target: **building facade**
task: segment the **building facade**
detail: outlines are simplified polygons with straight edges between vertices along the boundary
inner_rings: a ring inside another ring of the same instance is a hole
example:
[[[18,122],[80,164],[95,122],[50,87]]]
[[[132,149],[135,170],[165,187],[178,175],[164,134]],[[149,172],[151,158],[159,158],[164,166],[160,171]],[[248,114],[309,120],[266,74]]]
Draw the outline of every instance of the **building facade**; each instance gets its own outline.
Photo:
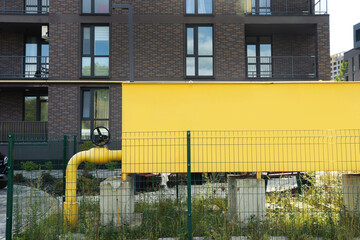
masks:
[[[331,56],[331,79],[333,80],[338,76],[341,69],[341,65],[343,64],[344,60],[344,52],[336,54],[335,54]]]
[[[21,139],[36,135],[39,139],[51,139],[69,135],[77,135],[79,140],[89,139],[90,130],[96,126],[105,126],[109,128],[113,138],[120,139],[122,122],[122,81],[285,81],[299,81],[330,80],[329,23],[326,0],[315,1],[311,0],[159,0],[84,0],[80,1],[64,0],[5,0],[0,3],[0,127],[0,141],[6,144],[6,134],[18,133]]]
[[[353,35],[354,39],[354,48],[344,53],[344,60],[348,62],[348,70],[346,76],[346,81],[360,81],[360,23],[354,25]]]

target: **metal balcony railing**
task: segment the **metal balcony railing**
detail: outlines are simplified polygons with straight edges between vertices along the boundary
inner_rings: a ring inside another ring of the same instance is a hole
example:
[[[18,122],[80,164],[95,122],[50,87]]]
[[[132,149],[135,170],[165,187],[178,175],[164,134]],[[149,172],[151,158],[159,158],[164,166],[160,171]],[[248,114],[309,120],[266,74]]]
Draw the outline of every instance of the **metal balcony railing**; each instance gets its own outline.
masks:
[[[275,56],[271,57],[247,57],[247,78],[262,78],[285,79],[315,79],[317,76],[316,56]]]
[[[49,0],[0,0],[0,14],[48,14],[49,12]]]
[[[0,79],[47,79],[49,76],[49,57],[37,56],[0,56]]]
[[[9,134],[14,134],[15,141],[20,142],[25,142],[29,141],[34,142],[46,142],[48,134],[48,122],[32,121],[0,121],[0,143],[7,143]]]
[[[241,0],[239,5],[240,11],[238,11],[247,15],[323,15],[328,13],[327,0]]]

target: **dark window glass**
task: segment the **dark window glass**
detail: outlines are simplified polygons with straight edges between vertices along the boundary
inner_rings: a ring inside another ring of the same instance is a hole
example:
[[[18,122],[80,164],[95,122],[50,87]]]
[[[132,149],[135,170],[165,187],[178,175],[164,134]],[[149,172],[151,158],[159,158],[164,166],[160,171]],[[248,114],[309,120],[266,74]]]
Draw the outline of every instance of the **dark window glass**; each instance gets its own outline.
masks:
[[[82,0],[82,13],[89,14],[108,14],[109,12],[109,0]]]
[[[186,0],[186,14],[212,14],[213,10],[212,7],[213,3],[212,0]]]
[[[356,42],[360,41],[360,29],[359,29],[357,30],[356,31]]]
[[[48,97],[46,96],[25,96],[24,101],[24,121],[48,121]]]
[[[250,78],[271,78],[273,74],[272,67],[273,69],[272,62],[273,64],[272,53],[272,46],[271,41],[272,43],[271,37],[264,36],[266,37],[247,37],[246,39],[247,49],[246,47],[247,53],[247,76]]]
[[[82,77],[89,77],[93,76],[100,77],[105,77],[109,76],[109,26],[83,26],[83,38],[82,61]]]
[[[81,140],[89,140],[90,136],[91,130],[99,126],[103,126],[109,128],[109,89],[84,89],[82,93],[82,112],[81,135]]]
[[[186,77],[212,77],[213,75],[213,26],[187,26],[187,31],[186,64]]]

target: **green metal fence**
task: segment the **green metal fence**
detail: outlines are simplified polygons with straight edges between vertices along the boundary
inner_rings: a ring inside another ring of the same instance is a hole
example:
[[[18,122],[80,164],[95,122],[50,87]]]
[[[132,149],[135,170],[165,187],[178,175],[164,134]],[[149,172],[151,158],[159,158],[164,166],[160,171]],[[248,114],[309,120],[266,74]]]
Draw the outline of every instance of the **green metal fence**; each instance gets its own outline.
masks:
[[[122,169],[120,161],[97,165],[86,163],[80,165],[77,173],[76,198],[79,205],[78,222],[74,225],[69,224],[63,212],[65,173],[66,164],[73,154],[91,147],[90,143],[77,142],[76,138],[66,136],[60,140],[48,140],[47,144],[41,147],[29,148],[15,143],[9,137],[9,172],[7,214],[7,239],[159,239],[275,239],[311,239],[320,237],[324,239],[349,239],[360,238],[360,176],[353,171],[275,172],[262,173],[261,179],[256,178],[256,173],[246,172],[193,172],[194,159],[199,153],[194,145],[199,143],[228,145],[234,148],[247,148],[251,145],[270,143],[266,139],[254,141],[211,141],[195,139],[190,131],[183,134],[176,134],[177,139],[148,141],[152,133],[143,134],[147,139],[141,142],[148,148],[158,149],[162,143],[168,152],[180,145],[184,152],[171,153],[152,152],[156,158],[170,157],[162,164],[173,164],[171,157],[177,154],[185,157],[182,162],[186,163],[186,172],[154,173],[148,172],[132,174],[124,182],[121,178]],[[305,157],[310,145],[320,146],[323,151],[329,150],[326,154],[329,163],[336,159],[338,165],[351,163],[355,170],[360,162],[360,137],[349,133],[350,141],[295,141],[292,137],[288,144],[295,145],[294,150],[303,149]],[[324,147],[324,144],[338,144],[345,152],[348,146],[354,154],[346,159],[340,159],[332,146]],[[122,143],[129,148],[139,149],[139,142],[125,139],[121,142],[111,142],[109,149],[120,149]],[[311,138],[338,138],[336,131],[332,137],[329,133],[324,136],[317,132]],[[284,146],[284,140],[271,142],[271,146],[278,149]],[[26,161],[26,157],[35,153],[40,155],[38,161]],[[292,136],[298,135],[299,140],[305,133],[293,131]],[[201,158],[209,157],[211,153],[203,150]],[[280,161],[294,156],[288,152]],[[133,164],[138,164],[137,159],[131,159]],[[259,161],[260,156],[256,156],[253,161]],[[212,163],[220,160],[212,157]],[[316,157],[311,157],[311,161],[317,161]],[[221,134],[214,138],[224,138]],[[246,159],[251,165],[251,157]],[[226,156],[225,152],[217,156]],[[303,143],[306,147],[300,148]],[[261,156],[267,156],[268,152]]]

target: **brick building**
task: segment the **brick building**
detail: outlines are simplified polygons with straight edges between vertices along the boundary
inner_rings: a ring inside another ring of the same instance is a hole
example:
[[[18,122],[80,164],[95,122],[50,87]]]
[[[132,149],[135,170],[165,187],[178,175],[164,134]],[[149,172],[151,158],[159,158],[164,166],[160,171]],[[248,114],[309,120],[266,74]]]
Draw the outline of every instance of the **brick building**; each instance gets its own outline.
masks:
[[[10,132],[30,134],[35,134],[40,138],[57,138],[65,134],[81,136],[83,140],[89,138],[89,131],[95,126],[101,125],[109,127],[113,138],[120,138],[121,134],[122,81],[129,81],[132,75],[135,81],[279,81],[330,80],[329,23],[326,0],[158,0],[84,0],[80,1],[64,0],[5,0],[0,2],[0,142],[6,142],[6,134]],[[131,19],[133,23],[133,52],[129,46]],[[129,17],[129,10],[122,5],[131,6],[133,15]],[[131,69],[130,55],[133,55],[133,73]]]

